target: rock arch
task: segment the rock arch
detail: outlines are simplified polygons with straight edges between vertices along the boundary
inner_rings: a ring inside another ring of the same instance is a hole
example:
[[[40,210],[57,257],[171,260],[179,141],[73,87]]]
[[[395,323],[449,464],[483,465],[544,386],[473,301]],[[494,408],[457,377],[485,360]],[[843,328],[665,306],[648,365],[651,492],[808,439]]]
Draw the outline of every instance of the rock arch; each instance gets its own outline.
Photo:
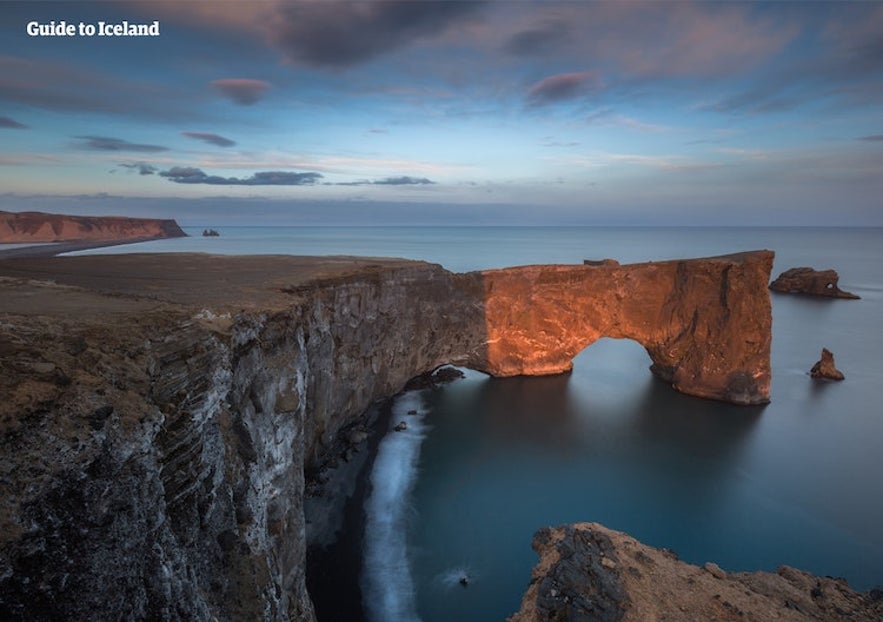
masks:
[[[644,346],[653,362],[651,370],[678,390],[688,394],[740,404],[759,404],[769,402],[770,373],[771,307],[767,288],[774,255],[771,251],[756,251],[716,257],[622,265],[540,265],[479,272],[483,293],[485,345],[465,365],[496,376],[556,374],[570,370],[575,355],[600,337],[629,338]]]

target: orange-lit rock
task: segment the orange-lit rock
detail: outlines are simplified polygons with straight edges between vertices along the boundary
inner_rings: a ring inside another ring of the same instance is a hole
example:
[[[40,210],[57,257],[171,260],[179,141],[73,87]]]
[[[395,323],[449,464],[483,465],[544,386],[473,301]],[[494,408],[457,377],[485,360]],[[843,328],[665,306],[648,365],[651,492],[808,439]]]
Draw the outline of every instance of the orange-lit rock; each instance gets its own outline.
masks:
[[[652,371],[684,393],[741,404],[756,404],[769,402],[770,370],[771,308],[767,285],[774,255],[771,251],[758,251],[718,257],[624,265],[542,265],[481,272],[485,300],[486,344],[484,360],[470,362],[470,366],[496,376],[555,374],[571,370],[573,357],[600,337],[631,338],[644,346],[653,362]]]
[[[186,233],[172,220],[119,217],[93,217],[66,215],[37,212],[8,212],[0,211],[0,243],[34,243],[95,240],[120,240],[185,237]]]

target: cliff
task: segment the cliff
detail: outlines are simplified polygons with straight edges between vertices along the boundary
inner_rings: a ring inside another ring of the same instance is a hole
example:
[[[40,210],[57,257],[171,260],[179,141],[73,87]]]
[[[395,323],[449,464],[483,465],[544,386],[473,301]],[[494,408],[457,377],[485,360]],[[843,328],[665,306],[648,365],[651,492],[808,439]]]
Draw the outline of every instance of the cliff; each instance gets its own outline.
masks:
[[[782,620],[792,622],[876,622],[883,619],[883,596],[878,589],[867,594],[857,593],[842,579],[821,578],[787,566],[780,567],[777,572],[727,573],[712,562],[700,567],[679,561],[675,553],[646,546],[623,533],[614,531],[594,522],[538,530],[532,544],[540,557],[519,611],[509,618],[509,622],[544,622],[550,620],[590,620],[600,622],[643,622],[649,620],[665,620],[669,622]]]
[[[123,240],[165,238],[187,236],[174,220],[166,220],[120,217],[91,217],[54,214],[38,212],[8,212],[0,211],[0,243],[42,243],[46,242]]]
[[[460,274],[420,262],[342,258],[218,257],[203,255],[130,255],[0,260],[0,509],[0,619],[74,619],[311,620],[314,614],[305,586],[304,470],[321,464],[372,402],[395,393],[412,377],[448,362],[500,374],[551,373],[565,369],[580,347],[603,335],[636,338],[651,351],[655,370],[682,391],[745,403],[769,399],[769,251],[728,257],[626,266],[549,266]]]

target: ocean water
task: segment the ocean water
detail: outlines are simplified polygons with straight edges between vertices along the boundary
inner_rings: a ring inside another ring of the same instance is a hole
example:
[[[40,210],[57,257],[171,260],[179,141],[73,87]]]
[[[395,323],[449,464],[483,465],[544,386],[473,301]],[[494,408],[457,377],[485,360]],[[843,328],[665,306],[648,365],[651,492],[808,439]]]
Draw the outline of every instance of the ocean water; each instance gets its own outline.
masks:
[[[738,407],[678,394],[650,375],[648,354],[636,342],[601,339],[577,356],[572,374],[557,377],[492,379],[475,372],[438,390],[399,397],[383,425],[392,425],[405,407],[420,403],[420,416],[406,433],[390,432],[365,472],[367,494],[354,497],[357,539],[327,553],[335,563],[352,567],[367,619],[379,622],[500,620],[517,610],[537,557],[530,547],[531,536],[539,527],[577,521],[596,521],[631,534],[650,545],[674,549],[688,562],[714,561],[727,570],[771,570],[784,563],[822,575],[843,576],[861,590],[883,583],[883,229],[743,228],[227,228],[216,226],[222,237],[170,240],[94,251],[331,254],[407,257],[435,262],[456,271],[537,263],[573,263],[609,257],[626,262],[705,256],[765,248],[777,251],[773,275],[793,266],[837,269],[842,287],[863,297],[858,302],[773,294],[772,403],[763,407]],[[839,383],[813,381],[807,374],[823,346],[831,349],[847,380]],[[332,599],[319,607],[320,619],[338,620]]]

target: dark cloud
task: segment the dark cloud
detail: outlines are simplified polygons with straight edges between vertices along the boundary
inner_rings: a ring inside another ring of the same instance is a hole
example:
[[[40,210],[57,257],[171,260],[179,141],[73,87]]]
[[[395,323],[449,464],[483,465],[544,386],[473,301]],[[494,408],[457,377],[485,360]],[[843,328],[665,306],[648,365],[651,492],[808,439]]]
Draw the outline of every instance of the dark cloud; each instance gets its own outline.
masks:
[[[431,185],[436,183],[427,178],[418,178],[407,176],[401,176],[397,177],[392,177],[372,182],[376,185]]]
[[[883,134],[879,134],[877,135],[871,135],[858,138],[858,140],[873,142],[883,142]]]
[[[350,186],[385,185],[433,185],[437,183],[427,178],[419,178],[407,176],[401,176],[397,177],[390,177],[378,180],[366,180],[350,182],[341,182],[327,185]]]
[[[259,101],[264,95],[271,85],[264,81],[252,79],[238,78],[229,78],[211,81],[211,85],[219,91],[223,95],[235,103],[242,105],[251,105]]]
[[[95,136],[77,136],[76,139],[84,141],[77,146],[88,149],[103,151],[127,151],[147,153],[151,153],[167,151],[167,147],[155,145],[132,143],[122,139],[109,137]]]
[[[312,185],[322,178],[321,174],[313,172],[306,172],[302,173],[279,171],[256,172],[249,178],[224,177],[207,174],[199,168],[191,167],[173,167],[166,171],[162,171],[158,174],[176,183],[189,184],[258,186],[289,186]]]
[[[27,126],[12,119],[4,116],[5,117],[0,117],[0,128],[19,129],[25,129],[29,126]]]
[[[482,3],[473,1],[441,1],[386,0],[365,2],[295,2],[284,5],[280,10],[280,18],[273,28],[273,40],[292,61],[320,67],[345,67],[364,62],[384,53],[407,45],[421,38],[440,34],[453,24],[473,14]]]
[[[528,101],[533,105],[545,105],[575,98],[590,90],[599,90],[600,82],[594,74],[587,72],[574,73],[560,74],[545,78],[532,86],[528,92]]]
[[[546,53],[561,47],[569,37],[569,29],[566,23],[560,22],[554,22],[539,28],[521,31],[511,36],[503,46],[503,52],[518,56],[528,56]]]
[[[200,140],[221,147],[231,147],[236,145],[235,141],[229,139],[214,133],[192,132],[182,132],[182,135],[188,137]]]
[[[152,175],[158,172],[158,168],[152,165],[145,163],[121,163],[119,166],[130,171],[137,171],[141,176]]]

